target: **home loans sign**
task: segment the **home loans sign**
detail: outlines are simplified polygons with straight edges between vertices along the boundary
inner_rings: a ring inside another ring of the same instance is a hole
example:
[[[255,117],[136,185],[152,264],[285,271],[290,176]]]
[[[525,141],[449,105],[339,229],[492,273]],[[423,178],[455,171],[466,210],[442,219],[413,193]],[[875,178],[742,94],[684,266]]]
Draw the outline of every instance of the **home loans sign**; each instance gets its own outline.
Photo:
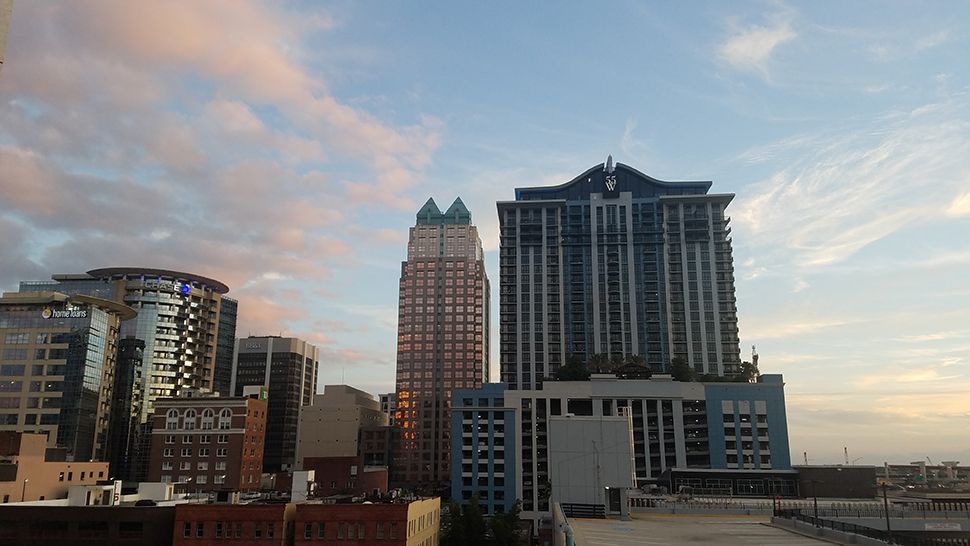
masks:
[[[42,313],[42,317],[46,319],[80,318],[88,318],[88,309],[71,308],[57,309],[49,307],[43,309]]]

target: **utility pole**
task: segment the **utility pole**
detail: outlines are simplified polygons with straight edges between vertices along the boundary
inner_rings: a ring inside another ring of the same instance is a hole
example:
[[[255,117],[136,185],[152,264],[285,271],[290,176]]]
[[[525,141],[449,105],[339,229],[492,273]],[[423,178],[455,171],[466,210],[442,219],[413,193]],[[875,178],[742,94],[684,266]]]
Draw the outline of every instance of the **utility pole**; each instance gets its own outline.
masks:
[[[885,515],[887,529],[888,539],[888,544],[893,544],[892,530],[891,530],[889,510],[887,495],[888,483],[884,482],[882,485]]]

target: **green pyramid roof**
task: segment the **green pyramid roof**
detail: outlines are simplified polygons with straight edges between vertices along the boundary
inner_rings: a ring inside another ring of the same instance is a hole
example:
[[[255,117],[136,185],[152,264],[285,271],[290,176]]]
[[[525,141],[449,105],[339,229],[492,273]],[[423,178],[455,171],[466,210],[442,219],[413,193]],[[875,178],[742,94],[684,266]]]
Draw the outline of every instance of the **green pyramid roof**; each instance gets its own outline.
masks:
[[[437,224],[441,225],[450,224],[456,224],[471,225],[471,215],[460,198],[455,200],[445,213],[442,213],[436,204],[432,197],[417,212],[417,225]]]

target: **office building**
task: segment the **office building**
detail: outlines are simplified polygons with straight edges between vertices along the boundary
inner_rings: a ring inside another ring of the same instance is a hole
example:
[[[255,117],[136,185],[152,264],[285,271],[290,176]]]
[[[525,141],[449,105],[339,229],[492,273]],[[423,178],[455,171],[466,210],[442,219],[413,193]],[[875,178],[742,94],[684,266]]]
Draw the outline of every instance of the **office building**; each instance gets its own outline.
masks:
[[[231,392],[240,397],[246,386],[264,386],[268,393],[268,422],[273,424],[267,432],[263,466],[267,472],[289,471],[295,468],[299,440],[300,418],[305,407],[309,406],[315,394],[319,364],[319,348],[300,339],[274,336],[251,337],[236,339],[233,361]]]
[[[130,307],[109,300],[81,295],[71,296],[53,292],[8,293],[0,297],[0,431],[30,431],[45,434],[49,447],[63,448],[70,460],[106,460],[112,397],[117,364],[120,323],[137,315]]]
[[[104,462],[85,461],[79,462],[63,460],[63,450],[48,449],[48,440],[45,434],[3,431],[0,434],[0,503],[6,504],[27,501],[62,499],[67,498],[69,487],[76,485],[95,485],[98,481],[108,479],[108,464]]]
[[[180,396],[185,392],[202,389],[210,391],[216,389],[216,378],[225,375],[216,368],[230,361],[219,350],[220,328],[235,330],[230,316],[220,317],[223,296],[230,289],[219,281],[194,274],[160,269],[120,267],[90,270],[85,274],[54,274],[51,281],[29,281],[20,283],[20,292],[55,291],[71,295],[87,295],[122,303],[138,311],[137,319],[123,321],[119,330],[121,340],[131,339],[125,358],[119,358],[116,374],[121,385],[131,386],[131,395],[115,391],[114,401],[130,404],[130,422],[112,422],[111,438],[118,442],[110,449],[113,474],[126,479],[140,481],[145,477],[147,459],[145,450],[151,441],[149,422],[154,412],[154,401],[159,398]],[[114,408],[111,414],[122,415],[129,410],[128,406]]]
[[[401,267],[399,306],[395,424],[401,428],[401,446],[395,458],[394,476],[404,485],[438,487],[450,480],[450,397],[454,389],[479,387],[488,380],[489,362],[489,285],[484,266],[482,244],[469,212],[459,198],[443,213],[430,198],[417,214],[416,225],[410,229],[407,259]]]
[[[374,450],[383,446],[375,437],[375,432],[379,434],[387,427],[387,417],[381,409],[380,401],[373,395],[346,385],[326,385],[323,394],[314,396],[313,405],[304,408],[300,420],[300,439],[297,459],[299,468],[315,471],[318,494],[324,496],[340,493],[357,494],[371,493],[375,490],[386,491],[388,487],[388,457],[386,452],[379,454],[384,464],[378,465],[365,463],[363,450],[365,433],[369,440],[370,455],[374,458]],[[390,434],[380,434],[386,441]]]
[[[5,59],[5,53],[6,39],[10,23],[12,8],[12,0],[0,0],[0,68],[1,70]]]
[[[359,445],[361,430],[365,427],[378,427],[387,425],[386,415],[381,411],[379,400],[371,394],[346,385],[325,385],[323,394],[314,396],[312,405],[304,407],[300,419],[300,439],[298,447],[298,466],[304,469],[303,460],[308,457],[354,457],[360,454]]]
[[[538,389],[571,356],[588,363],[595,355],[642,357],[654,372],[667,371],[674,357],[682,357],[700,374],[723,375],[737,373],[740,365],[730,231],[725,210],[734,194],[708,194],[712,182],[667,182],[658,180],[610,159],[560,186],[516,188],[514,201],[497,202],[500,228],[500,380],[513,389]]]
[[[388,417],[388,424],[393,425],[394,423],[394,414],[396,410],[396,393],[387,393],[379,395],[381,405],[381,409]]]
[[[555,431],[549,420],[567,416],[601,418],[617,416],[630,417],[633,450],[632,465],[636,487],[679,484],[661,483],[661,476],[669,470],[720,469],[751,473],[750,480],[768,480],[754,471],[790,471],[791,467],[782,375],[761,375],[757,383],[708,383],[671,381],[670,376],[658,375],[648,380],[636,379],[624,380],[608,374],[594,375],[590,381],[547,381],[541,390],[512,390],[501,384],[490,384],[481,389],[456,391],[453,428],[456,440],[452,453],[457,466],[453,472],[452,497],[465,500],[478,493],[482,506],[491,512],[510,506],[509,498],[522,500],[523,518],[537,519],[548,514],[550,493],[555,497],[555,469],[550,467],[559,455],[551,452],[570,446],[566,439],[554,437]],[[591,452],[603,449],[589,445]]]
[[[264,390],[244,397],[192,396],[156,400],[152,426],[148,481],[167,483],[184,483],[188,489],[198,491],[229,490],[256,490],[260,489],[265,434],[267,429],[267,407]]]
[[[234,354],[236,337],[236,324],[238,312],[238,301],[223,295],[221,303],[218,321],[218,329],[215,359],[215,370],[213,380],[213,391],[222,396],[233,396],[232,387]]]

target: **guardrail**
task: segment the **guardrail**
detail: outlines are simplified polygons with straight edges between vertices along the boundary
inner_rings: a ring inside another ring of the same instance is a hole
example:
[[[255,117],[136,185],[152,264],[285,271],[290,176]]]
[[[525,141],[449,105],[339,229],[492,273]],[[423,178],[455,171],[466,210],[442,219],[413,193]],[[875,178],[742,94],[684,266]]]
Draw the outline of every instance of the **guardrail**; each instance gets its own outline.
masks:
[[[564,515],[569,518],[597,518],[601,519],[605,518],[605,509],[602,505],[586,504],[560,503],[560,506]]]
[[[796,520],[818,527],[830,529],[841,532],[854,534],[901,546],[970,546],[970,539],[955,537],[946,537],[942,538],[932,537],[923,538],[910,536],[839,521],[826,519],[805,514],[799,509],[793,510],[779,510],[775,511],[775,517]]]

